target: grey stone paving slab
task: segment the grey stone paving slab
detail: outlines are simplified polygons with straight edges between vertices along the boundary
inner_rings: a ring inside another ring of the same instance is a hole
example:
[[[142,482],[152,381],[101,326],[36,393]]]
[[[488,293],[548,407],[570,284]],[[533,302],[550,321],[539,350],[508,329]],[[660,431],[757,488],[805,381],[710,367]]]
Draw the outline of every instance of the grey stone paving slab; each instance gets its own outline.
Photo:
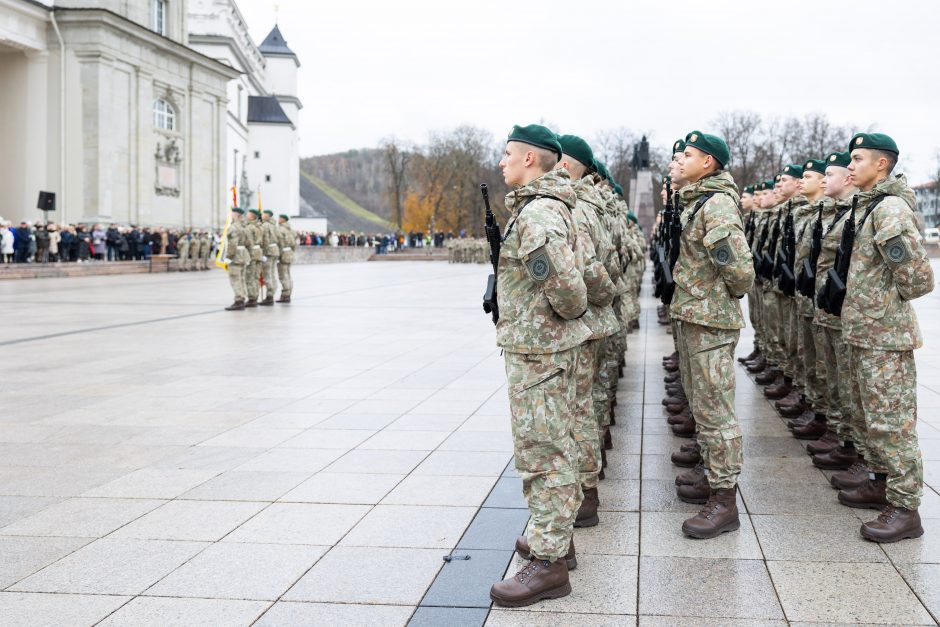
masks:
[[[784,627],[788,625],[787,621],[781,620],[742,619],[699,617],[659,616],[639,615],[638,627]],[[788,623],[792,626],[796,623]],[[815,627],[823,627],[821,624]]]
[[[909,625],[936,624],[896,570],[889,564],[856,564],[809,562],[784,562],[772,561],[767,564],[776,590],[788,618],[793,621],[867,623],[893,623]]]
[[[901,574],[927,610],[935,616],[940,615],[940,564],[899,564],[898,569]]]
[[[553,623],[561,625],[576,625],[586,627],[632,627],[636,625],[637,616],[627,615],[615,615],[607,614],[556,612],[553,617]],[[489,627],[529,627],[544,620],[542,614],[536,611],[514,610],[508,610],[500,608],[494,608],[490,613],[485,625]]]
[[[58,537],[17,537],[0,537],[0,589],[5,588],[34,573],[53,562],[65,556],[91,542],[94,538]]]
[[[683,522],[690,516],[686,513],[660,512],[644,512],[642,516],[642,525],[640,555],[662,556],[763,560],[762,552],[750,520],[744,515],[739,516],[741,525],[739,530],[722,534],[718,537],[706,541],[689,538],[683,534],[681,528]]]
[[[512,456],[508,453],[496,452],[433,451],[412,473],[415,475],[499,477]]]
[[[429,451],[396,451],[362,450],[355,449],[350,451],[328,466],[326,470],[331,473],[403,474],[408,474],[422,461],[427,457]]]
[[[145,594],[152,596],[270,600],[276,600],[327,551],[329,547],[261,544],[219,543],[211,546],[147,590]]]
[[[474,506],[479,506],[487,497],[496,481],[496,477],[440,476],[426,476],[412,475],[407,477],[382,500],[382,504],[415,505]]]
[[[366,440],[378,431],[372,430],[351,430],[310,428],[280,445],[285,448],[308,449],[338,449],[344,451],[355,447]]]
[[[181,469],[165,468],[144,468],[118,478],[110,482],[85,492],[83,496],[94,497],[112,497],[162,499],[172,499],[211,479],[218,473],[214,470]]]
[[[0,604],[4,627],[60,627],[64,625],[94,625],[131,599],[127,596],[19,593],[15,592],[0,592]]]
[[[529,516],[528,509],[508,509],[484,507],[479,510],[458,544],[458,549],[469,549],[514,550],[515,541],[524,532]]]
[[[517,477],[510,477],[504,476],[497,480],[482,507],[509,508],[528,510],[528,506],[522,494],[522,481]]]
[[[452,555],[461,556],[469,556],[470,559],[457,559],[446,562],[421,602],[422,606],[489,608],[491,602],[489,591],[491,586],[502,579],[508,564],[513,555],[513,551],[475,550],[457,550]]]
[[[369,605],[338,603],[318,603],[279,601],[254,625],[258,627],[316,627],[336,625],[346,627],[404,627],[415,610],[414,606],[386,605]]]
[[[417,605],[443,564],[442,555],[447,554],[439,549],[409,549],[341,546],[333,548],[292,588],[284,596],[284,600],[351,603]]]
[[[437,627],[441,625],[446,625],[450,627],[482,627],[487,618],[488,610],[483,608],[449,607],[419,607],[408,623],[408,627]]]
[[[95,538],[104,536],[164,504],[164,500],[140,499],[94,498],[73,498],[54,504],[39,512],[0,529],[1,535],[86,537]]]
[[[512,452],[513,448],[511,436],[507,433],[476,431],[456,431],[440,445],[439,450]]]
[[[430,451],[434,449],[448,436],[448,432],[436,431],[421,431],[417,430],[397,431],[386,429],[377,433],[357,447],[362,450],[425,450]]]
[[[639,610],[641,614],[673,616],[705,616],[711,618],[783,619],[784,615],[778,602],[764,563],[756,560],[711,559],[694,558],[641,556],[640,561],[640,573]]]
[[[268,504],[255,502],[198,501],[194,500],[173,500],[115,531],[110,537],[165,540],[217,541],[263,509]]]
[[[279,499],[283,502],[337,503],[358,504],[375,504],[382,500],[406,475],[384,474],[337,473],[320,472],[305,481]]]
[[[298,428],[288,429],[257,426],[242,426],[229,430],[201,443],[200,446],[231,447],[245,447],[249,448],[266,447],[272,447],[282,443],[299,434],[303,430]]]
[[[323,546],[330,546],[336,544],[371,508],[363,505],[288,503],[274,503],[224,538],[225,542],[267,543],[282,544],[305,544]]]
[[[19,496],[0,496],[0,527],[4,527],[21,519],[26,518],[47,507],[61,501],[61,498],[51,497]]]
[[[640,482],[636,480],[622,479],[615,479],[611,478],[601,482],[598,487],[600,502],[599,511],[635,511],[639,509],[640,501]]]
[[[29,592],[60,592],[121,595],[136,595],[173,570],[206,547],[206,543],[104,538],[93,542],[15,585],[11,590]]]
[[[241,501],[274,501],[310,477],[312,473],[304,472],[228,471],[181,495],[179,499]]]
[[[379,505],[370,511],[340,542],[341,546],[405,547],[450,549],[456,545],[476,512],[475,507],[459,507],[392,505]]]
[[[888,561],[884,551],[878,544],[860,541],[859,533],[860,521],[849,511],[840,516],[826,516],[754,515],[750,517],[759,539],[765,558],[769,560],[798,561],[883,562]],[[909,543],[900,543],[900,547],[907,547]],[[884,545],[889,552],[892,545]]]
[[[273,472],[299,472],[312,474],[326,467],[341,456],[345,451],[338,449],[312,449],[279,447],[264,452],[246,461],[234,469],[240,471]]]
[[[153,627],[183,627],[197,625],[208,627],[239,627],[250,624],[262,614],[269,604],[261,601],[172,598],[137,597],[100,623],[100,627],[115,627],[129,625]]]

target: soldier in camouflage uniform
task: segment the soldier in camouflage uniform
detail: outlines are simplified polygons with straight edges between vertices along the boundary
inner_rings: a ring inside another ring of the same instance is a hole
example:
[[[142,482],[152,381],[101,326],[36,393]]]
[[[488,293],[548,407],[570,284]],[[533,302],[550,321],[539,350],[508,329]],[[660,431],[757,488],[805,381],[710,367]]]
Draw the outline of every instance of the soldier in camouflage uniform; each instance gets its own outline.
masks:
[[[293,284],[292,280],[291,269],[297,244],[297,235],[289,224],[289,215],[280,213],[278,220],[277,231],[277,243],[280,249],[278,258],[279,262],[277,266],[279,279],[281,287],[281,293],[277,303],[290,303]]]
[[[245,282],[245,268],[249,260],[249,256],[246,246],[246,236],[242,219],[244,210],[235,206],[232,210],[232,219],[222,244],[224,248],[224,260],[226,264],[230,283],[234,293],[234,303],[225,309],[232,311],[245,309],[247,294]]]
[[[210,268],[210,260],[212,255],[213,239],[212,230],[208,230],[201,233],[202,242],[201,253],[201,269],[207,272]]]
[[[261,212],[256,209],[248,209],[248,221],[245,227],[246,245],[250,258],[246,268],[245,282],[248,296],[246,307],[257,307],[260,288],[261,268],[263,253],[262,243],[263,239],[263,233],[261,225]]]
[[[685,138],[686,146],[679,164],[682,177],[690,183],[679,191],[685,207],[679,257],[673,274],[676,290],[670,309],[678,334],[677,341],[685,368],[682,378],[698,430],[697,435],[705,468],[702,480],[694,484],[678,486],[680,498],[693,501],[704,496],[706,501],[702,511],[682,524],[683,533],[694,538],[709,538],[740,528],[736,500],[737,480],[743,464],[742,435],[734,410],[734,351],[744,322],[739,300],[752,286],[754,278],[753,262],[744,235],[737,188],[730,174],[722,171],[731,154],[722,138],[694,131]]]
[[[596,526],[599,521],[598,511],[599,497],[597,487],[602,466],[602,448],[605,438],[609,439],[609,430],[602,431],[602,421],[596,413],[595,392],[606,394],[606,390],[594,390],[602,382],[597,372],[601,364],[601,351],[603,340],[620,330],[612,305],[616,290],[607,268],[614,263],[615,255],[609,236],[597,213],[597,203],[601,203],[587,170],[593,162],[593,154],[587,142],[575,135],[563,135],[558,138],[563,150],[562,159],[556,167],[565,169],[575,181],[573,187],[578,199],[572,213],[578,236],[578,251],[584,267],[584,281],[587,288],[588,308],[583,320],[591,332],[590,338],[579,347],[576,371],[576,395],[574,436],[579,448],[579,479],[584,497],[574,522],[575,527]]]
[[[280,248],[278,240],[278,225],[274,222],[273,211],[265,209],[263,213],[262,230],[262,248],[263,252],[262,263],[262,271],[265,288],[265,298],[257,304],[264,306],[274,306],[274,295],[277,291],[277,263],[280,256]]]
[[[201,244],[198,231],[193,231],[190,233],[191,243],[186,263],[189,271],[194,271],[198,270],[198,258],[201,248]]]
[[[561,156],[561,147],[552,131],[538,125],[512,128],[500,166],[507,184],[514,189],[506,198],[506,208],[511,212],[500,254],[497,278],[500,314],[496,329],[497,345],[504,350],[510,402],[515,464],[521,478],[531,517],[525,535],[517,540],[516,551],[530,561],[517,574],[492,586],[490,596],[499,606],[527,606],[542,599],[564,597],[571,591],[567,568],[576,566],[572,528],[583,497],[577,475],[579,449],[574,437],[575,373],[579,348],[592,334],[583,321],[588,303],[583,273],[576,256],[577,228],[571,215],[577,199],[566,170],[552,170]]]
[[[188,229],[187,231],[179,235],[177,243],[178,265],[178,271],[183,272],[188,271],[188,261],[191,244],[191,234]]]
[[[903,176],[891,176],[899,154],[895,141],[883,134],[858,133],[850,141],[851,161],[848,168],[861,191],[855,216],[857,226],[842,311],[843,337],[850,348],[850,367],[856,408],[864,417],[867,434],[868,465],[872,471],[866,484],[839,492],[839,502],[854,507],[874,507],[882,510],[878,518],[861,526],[861,536],[875,542],[891,542],[924,535],[918,511],[923,491],[923,464],[917,436],[916,374],[913,351],[922,345],[922,336],[910,301],[934,290],[934,277],[914,219],[914,194]]]

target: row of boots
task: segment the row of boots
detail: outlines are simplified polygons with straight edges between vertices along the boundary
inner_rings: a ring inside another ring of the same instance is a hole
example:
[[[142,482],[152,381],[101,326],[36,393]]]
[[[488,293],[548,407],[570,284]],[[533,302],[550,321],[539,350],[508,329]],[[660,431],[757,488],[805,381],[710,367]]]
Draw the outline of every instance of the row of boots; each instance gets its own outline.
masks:
[[[256,298],[252,299],[236,299],[233,304],[225,308],[227,311],[238,311],[261,306],[272,306],[276,303],[290,303],[291,301],[290,295],[287,295],[283,294],[276,300],[274,299],[273,294],[268,294],[263,300],[259,301]]]
[[[829,427],[826,415],[814,411],[812,405],[794,385],[793,380],[774,364],[769,362],[756,344],[751,354],[737,359],[762,387],[765,397],[772,401],[779,414],[787,420],[787,427],[796,439],[809,441],[806,448],[814,466],[822,470],[835,471],[830,478],[830,485],[838,491],[838,501],[848,507],[879,510],[882,514],[875,520],[861,526],[861,536],[874,542],[888,543],[924,535],[918,511],[894,507],[886,499],[886,475],[872,472],[851,441],[841,439]]]

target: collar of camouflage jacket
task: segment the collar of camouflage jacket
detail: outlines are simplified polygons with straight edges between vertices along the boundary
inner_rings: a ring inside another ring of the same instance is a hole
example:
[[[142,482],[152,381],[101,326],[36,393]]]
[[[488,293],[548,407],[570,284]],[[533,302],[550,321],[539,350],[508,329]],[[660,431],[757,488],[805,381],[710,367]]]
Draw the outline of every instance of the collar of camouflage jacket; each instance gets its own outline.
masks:
[[[506,198],[506,208],[512,211],[517,205],[521,206],[537,197],[548,197],[556,199],[562,202],[570,209],[574,207],[577,200],[577,196],[571,182],[569,173],[563,169],[556,169],[548,172],[527,184],[509,193]]]
[[[891,176],[876,185],[873,189],[868,192],[861,192],[859,199],[859,207],[866,206],[870,201],[883,196],[896,196],[900,198],[912,209],[915,207],[916,199],[914,191],[909,187],[905,175],[900,174]]]
[[[598,212],[602,214],[606,212],[606,202],[599,190],[594,184],[592,177],[588,176],[574,182],[573,187],[578,199],[588,203],[595,207]]]
[[[735,203],[739,206],[740,196],[738,189],[730,173],[723,171],[716,174],[705,177],[694,183],[687,185],[680,190],[679,194],[683,205],[688,206],[695,202],[701,196],[708,193],[722,193],[731,196]]]

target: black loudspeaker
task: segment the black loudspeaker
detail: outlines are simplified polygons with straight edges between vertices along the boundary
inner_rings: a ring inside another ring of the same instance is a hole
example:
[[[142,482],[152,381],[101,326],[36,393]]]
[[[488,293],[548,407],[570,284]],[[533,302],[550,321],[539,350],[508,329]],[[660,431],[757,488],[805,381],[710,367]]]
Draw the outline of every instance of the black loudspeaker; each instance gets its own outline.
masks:
[[[55,193],[52,192],[40,191],[37,206],[38,209],[42,211],[55,211]]]

